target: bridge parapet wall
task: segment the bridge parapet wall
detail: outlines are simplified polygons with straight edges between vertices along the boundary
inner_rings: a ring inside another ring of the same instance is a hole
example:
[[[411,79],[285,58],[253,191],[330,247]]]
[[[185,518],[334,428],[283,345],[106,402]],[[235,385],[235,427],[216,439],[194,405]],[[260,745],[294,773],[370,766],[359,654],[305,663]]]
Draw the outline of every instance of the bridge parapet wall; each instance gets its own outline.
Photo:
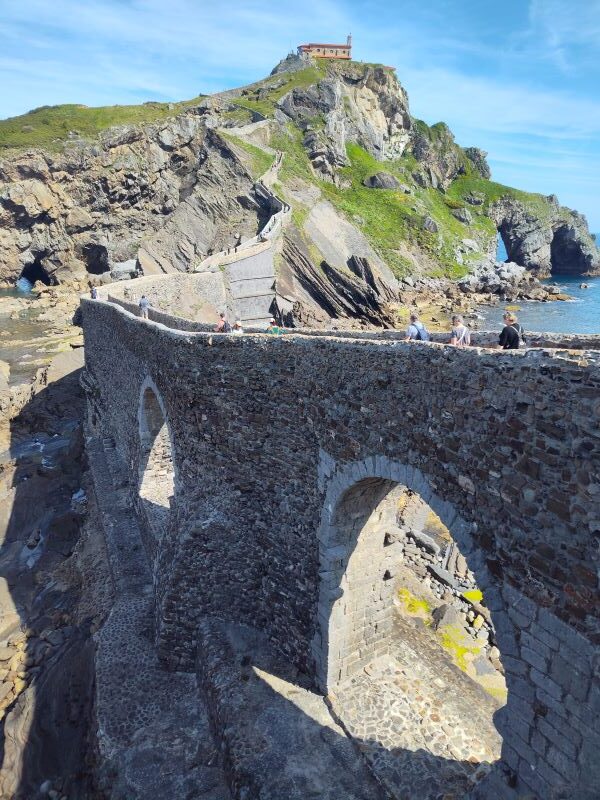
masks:
[[[135,315],[139,313],[137,302],[143,293],[148,297],[153,306],[150,310],[150,318],[156,321],[179,330],[210,332],[214,327],[213,323],[193,321],[182,315],[186,312],[181,306],[181,294],[196,296],[198,302],[205,300],[220,308],[225,308],[225,298],[213,285],[211,294],[207,295],[206,282],[212,282],[209,273],[195,273],[188,275],[177,274],[173,275],[150,276],[125,281],[98,288],[100,298],[122,306]],[[600,334],[561,334],[541,332],[527,332],[528,348],[538,348],[598,351],[590,358],[597,359],[600,352]],[[400,341],[406,337],[403,330],[364,331],[330,329],[323,330],[296,328],[287,332],[328,339],[337,338],[370,341]],[[475,330],[472,334],[473,346],[478,347],[495,347],[498,342],[498,331]],[[449,332],[432,332],[430,341],[441,344],[449,343]],[[246,330],[260,332],[258,328],[250,327]]]
[[[160,393],[170,427],[177,477],[171,526],[160,544],[155,569],[158,644],[162,658],[174,668],[191,667],[198,623],[205,614],[246,622],[264,629],[283,653],[302,669],[313,670],[319,611],[320,534],[326,501],[353,481],[375,476],[412,485],[448,522],[460,517],[466,526],[461,547],[485,594],[500,639],[510,695],[501,727],[505,737],[504,759],[530,790],[545,796],[539,787],[586,786],[600,777],[594,755],[600,737],[600,690],[593,648],[600,634],[596,563],[600,533],[599,483],[600,455],[600,365],[592,358],[537,352],[500,353],[390,341],[386,337],[303,335],[236,337],[174,331],[154,322],[143,323],[115,304],[83,302],[87,380],[100,430],[114,438],[126,463],[137,465],[140,447],[136,421],[141,385],[149,376]]]

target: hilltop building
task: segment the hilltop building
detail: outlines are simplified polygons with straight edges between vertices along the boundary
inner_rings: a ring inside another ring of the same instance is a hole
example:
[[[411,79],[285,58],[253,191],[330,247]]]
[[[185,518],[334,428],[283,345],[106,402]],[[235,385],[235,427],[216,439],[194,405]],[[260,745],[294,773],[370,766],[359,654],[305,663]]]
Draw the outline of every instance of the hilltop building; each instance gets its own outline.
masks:
[[[298,45],[298,55],[309,55],[315,57],[326,58],[351,59],[352,37],[349,33],[346,44],[311,43]]]

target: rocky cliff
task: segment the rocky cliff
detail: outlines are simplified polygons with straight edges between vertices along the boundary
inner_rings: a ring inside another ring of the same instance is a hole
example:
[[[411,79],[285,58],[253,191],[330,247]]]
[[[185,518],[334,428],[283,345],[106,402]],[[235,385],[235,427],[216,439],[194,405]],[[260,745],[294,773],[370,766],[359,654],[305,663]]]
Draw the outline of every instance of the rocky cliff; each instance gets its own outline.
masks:
[[[293,226],[280,246],[279,265],[288,303],[301,302],[314,318],[338,314],[373,320],[374,302],[377,322],[390,318],[402,281],[443,277],[455,280],[494,261],[498,231],[505,242],[510,260],[541,277],[552,273],[593,274],[600,271],[600,256],[581,214],[559,206],[556,198],[530,194],[492,183],[484,152],[474,147],[460,148],[445,123],[429,126],[411,116],[407,96],[391,67],[350,62],[319,63],[289,56],[263,81],[189,104],[176,116],[153,123],[121,125],[87,140],[71,133],[52,152],[36,147],[35,129],[24,134],[31,148],[5,151],[0,164],[0,280],[14,280],[21,275],[52,284],[72,277],[103,276],[122,268],[152,273],[191,269],[205,255],[255,235],[270,212],[254,189],[259,164],[269,161],[276,148],[286,155],[277,188],[293,208]],[[371,286],[365,278],[364,258],[372,277]]]
[[[142,269],[148,272],[182,270],[200,254],[234,244],[238,235],[254,235],[266,213],[254,195],[252,178],[219,135],[207,125],[201,114],[189,113],[156,125],[123,127],[107,131],[95,142],[70,142],[61,154],[30,150],[7,157],[0,162],[0,279],[14,279],[21,275],[50,284],[73,277],[104,274],[123,262],[137,259]]]

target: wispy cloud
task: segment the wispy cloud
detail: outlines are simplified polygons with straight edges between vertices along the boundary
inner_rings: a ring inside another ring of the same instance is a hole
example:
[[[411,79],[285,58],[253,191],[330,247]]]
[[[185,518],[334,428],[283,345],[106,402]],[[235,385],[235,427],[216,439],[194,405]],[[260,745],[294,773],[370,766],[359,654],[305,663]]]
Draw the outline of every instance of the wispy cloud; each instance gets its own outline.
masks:
[[[582,98],[566,92],[533,89],[524,85],[507,83],[437,68],[418,70],[405,66],[401,72],[403,80],[411,91],[413,110],[418,112],[435,109],[441,119],[447,120],[459,117],[463,126],[476,130],[501,131],[506,133],[529,134],[547,138],[586,139],[600,134],[600,99]]]
[[[600,205],[589,185],[600,160],[600,67],[597,56],[600,49],[600,0],[504,0],[502,6],[471,0],[393,0],[304,0],[280,6],[269,0],[229,0],[227,7],[204,0],[49,0],[3,0],[0,24],[0,78],[3,87],[0,116],[13,115],[43,104],[79,102],[91,105],[140,102],[148,99],[176,100],[247,83],[264,76],[281,57],[303,40],[340,38],[353,31],[357,57],[397,65],[399,77],[410,93],[412,112],[430,122],[446,120],[462,144],[477,144],[488,150],[497,180],[545,192],[555,191],[566,201],[588,210],[595,226],[600,230]]]
[[[573,66],[573,59],[580,62],[583,49],[592,48],[597,59],[600,46],[600,0],[530,0],[529,11],[530,28],[528,32],[533,39],[538,39],[541,46],[561,67],[568,68]]]

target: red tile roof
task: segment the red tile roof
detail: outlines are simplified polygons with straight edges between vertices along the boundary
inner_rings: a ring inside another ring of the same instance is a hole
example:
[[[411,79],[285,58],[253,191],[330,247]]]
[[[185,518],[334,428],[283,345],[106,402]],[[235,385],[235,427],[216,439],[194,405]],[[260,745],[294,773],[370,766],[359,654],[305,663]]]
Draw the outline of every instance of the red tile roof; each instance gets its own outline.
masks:
[[[313,43],[309,43],[307,44],[303,44],[299,45],[300,48],[317,47],[334,48],[338,48],[349,49],[352,45],[344,44],[335,44]]]

